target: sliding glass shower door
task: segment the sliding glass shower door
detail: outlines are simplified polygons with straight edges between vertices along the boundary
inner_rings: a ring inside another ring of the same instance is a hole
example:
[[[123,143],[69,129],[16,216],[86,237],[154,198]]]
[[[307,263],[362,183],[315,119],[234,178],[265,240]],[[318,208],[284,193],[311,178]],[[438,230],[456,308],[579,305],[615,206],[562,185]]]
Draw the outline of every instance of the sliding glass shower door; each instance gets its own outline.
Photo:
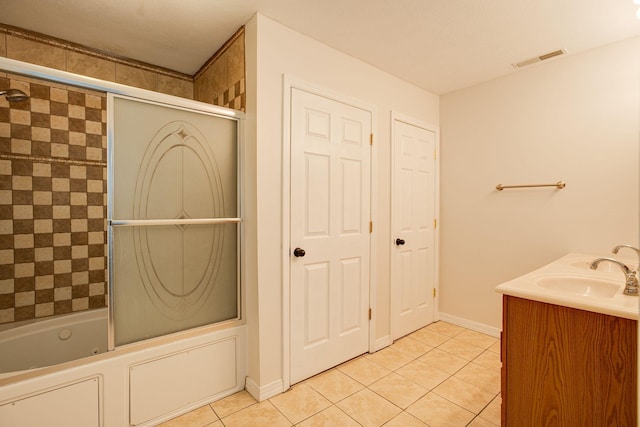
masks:
[[[109,103],[113,125],[108,167],[109,188],[110,310],[112,325],[111,346],[117,346],[200,326],[237,318],[239,314],[238,239],[239,225],[237,120],[200,112],[110,94]]]

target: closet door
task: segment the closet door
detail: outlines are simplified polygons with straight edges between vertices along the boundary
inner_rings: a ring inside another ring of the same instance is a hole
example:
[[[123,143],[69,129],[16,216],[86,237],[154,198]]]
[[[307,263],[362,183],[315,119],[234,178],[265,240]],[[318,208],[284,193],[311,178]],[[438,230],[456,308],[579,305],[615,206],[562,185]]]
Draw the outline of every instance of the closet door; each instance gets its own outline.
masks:
[[[291,383],[295,383],[366,352],[369,344],[369,272],[370,236],[369,231],[370,207],[370,154],[371,112],[321,96],[293,88],[291,96],[291,259],[290,267],[291,287]]]
[[[394,339],[404,336],[432,322],[434,314],[435,267],[435,220],[436,182],[435,135],[433,131],[398,120],[393,120],[393,169],[392,210],[391,286],[392,332]]]

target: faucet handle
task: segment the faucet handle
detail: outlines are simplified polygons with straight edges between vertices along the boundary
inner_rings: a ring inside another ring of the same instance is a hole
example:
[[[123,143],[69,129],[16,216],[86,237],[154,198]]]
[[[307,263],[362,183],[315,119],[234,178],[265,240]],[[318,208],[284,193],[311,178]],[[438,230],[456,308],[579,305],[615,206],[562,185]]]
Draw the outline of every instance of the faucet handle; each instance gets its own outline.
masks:
[[[619,250],[623,248],[627,248],[632,250],[635,251],[638,256],[639,261],[637,266],[634,271],[640,271],[640,249],[632,246],[630,245],[618,245],[612,249],[612,253],[614,254],[618,254]]]

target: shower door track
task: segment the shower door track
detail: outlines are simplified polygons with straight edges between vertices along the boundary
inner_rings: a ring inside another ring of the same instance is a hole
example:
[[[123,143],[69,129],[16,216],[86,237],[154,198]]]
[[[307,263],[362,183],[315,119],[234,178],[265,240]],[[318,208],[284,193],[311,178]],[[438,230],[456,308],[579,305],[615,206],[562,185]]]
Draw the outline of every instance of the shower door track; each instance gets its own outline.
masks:
[[[241,218],[201,218],[196,219],[165,219],[143,220],[109,220],[109,226],[155,226],[178,225],[201,225],[210,224],[233,223],[241,223]]]

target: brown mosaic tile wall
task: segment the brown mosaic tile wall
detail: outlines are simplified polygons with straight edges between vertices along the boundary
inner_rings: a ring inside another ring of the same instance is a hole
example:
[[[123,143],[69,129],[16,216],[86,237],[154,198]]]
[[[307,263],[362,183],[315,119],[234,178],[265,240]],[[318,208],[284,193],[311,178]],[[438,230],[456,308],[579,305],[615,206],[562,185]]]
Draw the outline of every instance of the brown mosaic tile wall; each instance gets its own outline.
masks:
[[[238,110],[245,111],[246,105],[245,68],[244,26],[222,46],[216,53],[194,76],[194,99],[200,101]]]
[[[27,102],[8,103],[3,96],[0,100],[0,324],[102,307],[106,306],[106,100],[105,94],[13,76],[0,76],[0,88],[20,89],[31,96]]]
[[[245,111],[246,103],[245,80],[243,77],[241,80],[237,82],[232,86],[219,95],[214,99],[213,104],[237,110]]]

